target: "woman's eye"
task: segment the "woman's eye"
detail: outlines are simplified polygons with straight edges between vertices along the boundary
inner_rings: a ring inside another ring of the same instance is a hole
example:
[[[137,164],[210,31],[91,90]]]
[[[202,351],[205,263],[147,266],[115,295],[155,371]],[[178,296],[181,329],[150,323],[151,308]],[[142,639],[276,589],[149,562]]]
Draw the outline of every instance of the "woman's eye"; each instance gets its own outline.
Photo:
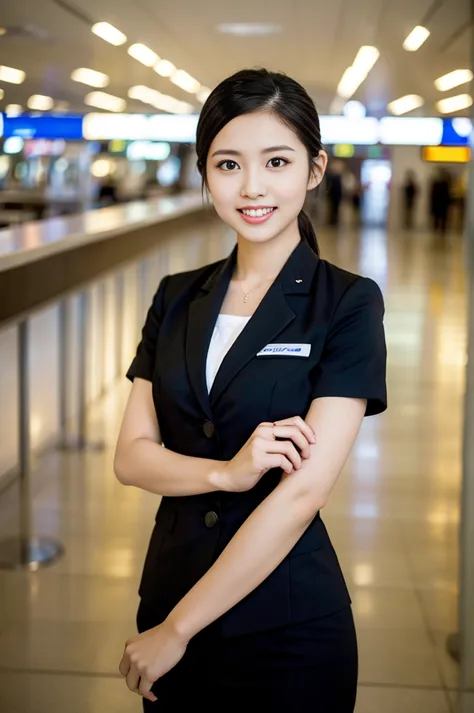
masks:
[[[218,168],[220,168],[225,171],[234,171],[238,166],[236,162],[231,160],[225,160],[218,165]]]
[[[273,168],[279,168],[289,163],[286,159],[279,157],[275,157],[277,158],[272,158],[269,162],[270,166]]]

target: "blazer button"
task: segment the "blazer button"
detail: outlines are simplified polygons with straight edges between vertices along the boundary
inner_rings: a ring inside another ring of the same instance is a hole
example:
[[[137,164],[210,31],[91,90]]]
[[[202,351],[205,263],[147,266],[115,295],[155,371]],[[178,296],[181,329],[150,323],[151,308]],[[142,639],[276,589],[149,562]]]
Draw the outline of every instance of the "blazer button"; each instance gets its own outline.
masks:
[[[203,431],[206,437],[208,438],[212,438],[215,432],[215,427],[213,423],[209,420],[206,420],[203,425]]]
[[[213,511],[211,511],[205,514],[205,523],[206,527],[211,528],[212,528],[217,524],[218,520],[218,515]]]

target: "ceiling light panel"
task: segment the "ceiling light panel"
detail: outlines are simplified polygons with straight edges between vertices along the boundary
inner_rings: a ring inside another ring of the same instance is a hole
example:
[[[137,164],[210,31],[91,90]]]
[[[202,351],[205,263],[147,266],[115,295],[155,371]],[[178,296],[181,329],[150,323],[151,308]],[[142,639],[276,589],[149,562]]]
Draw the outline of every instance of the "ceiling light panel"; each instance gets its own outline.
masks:
[[[169,77],[177,71],[175,65],[167,60],[163,59],[158,61],[154,68],[155,72],[157,72],[160,76],[165,77]]]
[[[108,75],[88,68],[78,68],[72,72],[71,77],[72,80],[92,87],[103,88],[107,86],[110,80]]]
[[[341,98],[349,99],[355,93],[377,61],[380,55],[379,50],[373,46],[362,46],[359,50],[353,63],[344,73],[337,88],[337,93]]]
[[[283,29],[281,25],[270,23],[222,23],[217,26],[218,33],[229,34],[240,37],[251,37],[266,36],[281,33]]]
[[[179,70],[171,76],[171,81],[177,86],[189,93],[196,93],[200,90],[201,86],[199,82],[183,70]]]
[[[132,44],[128,49],[128,54],[135,59],[140,62],[144,65],[148,67],[152,67],[158,62],[160,58],[155,52],[145,45],[140,43]]]
[[[31,96],[28,100],[27,104],[30,109],[37,111],[47,111],[52,109],[54,105],[54,100],[49,96],[36,94]]]
[[[424,105],[424,100],[421,96],[417,95],[407,95],[391,102],[387,106],[388,110],[393,114],[397,116],[405,114],[418,108]]]
[[[21,105],[17,104],[10,104],[6,106],[5,111],[6,115],[11,117],[20,115],[23,111],[23,107]]]
[[[472,97],[468,94],[462,94],[456,96],[444,99],[437,102],[436,106],[440,113],[446,114],[453,113],[457,111],[461,111],[470,107],[473,103]]]
[[[417,51],[424,43],[430,35],[430,31],[426,28],[422,26],[416,26],[411,32],[405,40],[403,44],[403,48],[407,51]]]
[[[123,112],[126,107],[126,103],[124,99],[109,94],[104,92],[97,91],[95,92],[91,92],[84,97],[84,102],[88,105],[103,109],[107,111],[118,112]]]
[[[112,25],[106,22],[98,22],[92,26],[91,31],[95,34],[111,44],[118,46],[124,44],[127,40],[126,34],[125,35]]]
[[[435,80],[435,87],[440,91],[447,91],[453,88],[472,81],[473,77],[472,71],[468,69],[457,69]]]
[[[23,83],[26,77],[26,73],[21,70],[5,66],[0,65],[0,81],[15,84],[19,84]]]

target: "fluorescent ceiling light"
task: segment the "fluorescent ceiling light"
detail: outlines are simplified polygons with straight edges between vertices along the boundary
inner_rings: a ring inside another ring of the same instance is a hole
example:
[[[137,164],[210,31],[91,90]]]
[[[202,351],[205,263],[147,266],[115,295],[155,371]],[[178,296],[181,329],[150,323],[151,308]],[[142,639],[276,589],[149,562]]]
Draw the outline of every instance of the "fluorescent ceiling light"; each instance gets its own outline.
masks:
[[[282,32],[282,26],[274,23],[222,23],[216,26],[219,33],[228,34],[242,37],[243,36],[263,36],[280,33]]]
[[[416,26],[409,35],[408,35],[403,44],[403,48],[407,51],[416,51],[420,48],[430,35],[430,31],[426,28],[422,26]]]
[[[103,88],[107,86],[110,82],[108,75],[88,68],[78,68],[71,73],[71,80],[94,87]]]
[[[179,70],[171,76],[171,80],[174,84],[182,89],[187,92],[195,94],[200,90],[201,86],[199,82],[183,70]]]
[[[107,111],[118,112],[123,112],[126,107],[126,102],[122,99],[104,92],[97,91],[95,92],[91,92],[84,97],[84,102],[89,105],[101,108]]]
[[[375,64],[381,54],[375,46],[362,46],[359,50],[352,66],[358,72],[367,75]]]
[[[6,34],[7,33],[7,29],[4,27],[0,27],[0,36],[2,36]]]
[[[469,82],[473,79],[473,74],[471,70],[467,69],[457,69],[435,80],[435,87],[440,91],[447,91],[453,88]]]
[[[358,72],[351,66],[345,70],[337,88],[337,94],[341,97],[348,99],[353,95],[362,82],[365,77]]]
[[[17,104],[10,104],[6,106],[5,111],[6,115],[11,117],[20,115],[23,111],[23,107],[21,105]]]
[[[91,31],[95,34],[111,44],[118,46],[123,44],[127,41],[127,37],[125,35],[112,25],[106,22],[98,22],[92,26]]]
[[[194,109],[191,104],[186,103],[168,95],[163,94],[156,90],[142,85],[131,87],[128,93],[129,97],[143,102],[152,106],[159,110],[171,113],[182,114],[192,113]]]
[[[451,113],[465,109],[473,105],[473,101],[472,97],[468,94],[463,94],[441,100],[437,102],[436,106],[440,113],[446,114]]]
[[[140,43],[132,44],[128,49],[128,54],[147,67],[151,67],[157,63],[160,59],[155,52],[145,45]]]
[[[154,71],[158,73],[161,77],[169,77],[176,72],[176,68],[174,64],[165,59],[161,59],[154,67]]]
[[[197,96],[198,101],[204,104],[206,100],[207,100],[211,93],[211,89],[207,88],[209,87],[202,86],[200,90],[198,91]]]
[[[337,90],[337,94],[341,97],[348,99],[354,94],[360,85],[365,79],[381,54],[375,46],[361,46],[351,67],[347,68],[340,81]]]
[[[406,95],[387,104],[387,107],[392,114],[397,115],[402,115],[414,110],[415,109],[420,107],[424,105],[424,100],[421,96],[417,95]]]
[[[0,65],[0,81],[16,84],[20,84],[24,81],[26,77],[26,73],[24,71],[5,66]]]
[[[32,95],[28,100],[27,104],[30,109],[37,111],[47,111],[51,109],[55,105],[53,100],[50,96],[40,95]]]

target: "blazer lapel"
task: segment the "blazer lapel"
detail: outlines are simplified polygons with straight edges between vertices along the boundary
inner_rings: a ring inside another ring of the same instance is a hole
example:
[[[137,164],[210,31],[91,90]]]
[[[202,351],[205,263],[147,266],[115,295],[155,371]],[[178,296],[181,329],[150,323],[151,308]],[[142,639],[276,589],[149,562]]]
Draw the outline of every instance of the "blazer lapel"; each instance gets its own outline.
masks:
[[[231,254],[224,262],[208,279],[201,289],[200,294],[191,302],[189,307],[185,349],[185,355],[188,373],[191,385],[207,418],[212,418],[206,380],[206,363],[208,350],[214,327],[232,275],[236,254],[236,247]]]
[[[296,316],[287,303],[281,285],[277,280],[269,290],[253,315],[226,355],[216,375],[210,394],[211,408],[216,401],[231,381],[237,374],[255,355],[284,329]]]

